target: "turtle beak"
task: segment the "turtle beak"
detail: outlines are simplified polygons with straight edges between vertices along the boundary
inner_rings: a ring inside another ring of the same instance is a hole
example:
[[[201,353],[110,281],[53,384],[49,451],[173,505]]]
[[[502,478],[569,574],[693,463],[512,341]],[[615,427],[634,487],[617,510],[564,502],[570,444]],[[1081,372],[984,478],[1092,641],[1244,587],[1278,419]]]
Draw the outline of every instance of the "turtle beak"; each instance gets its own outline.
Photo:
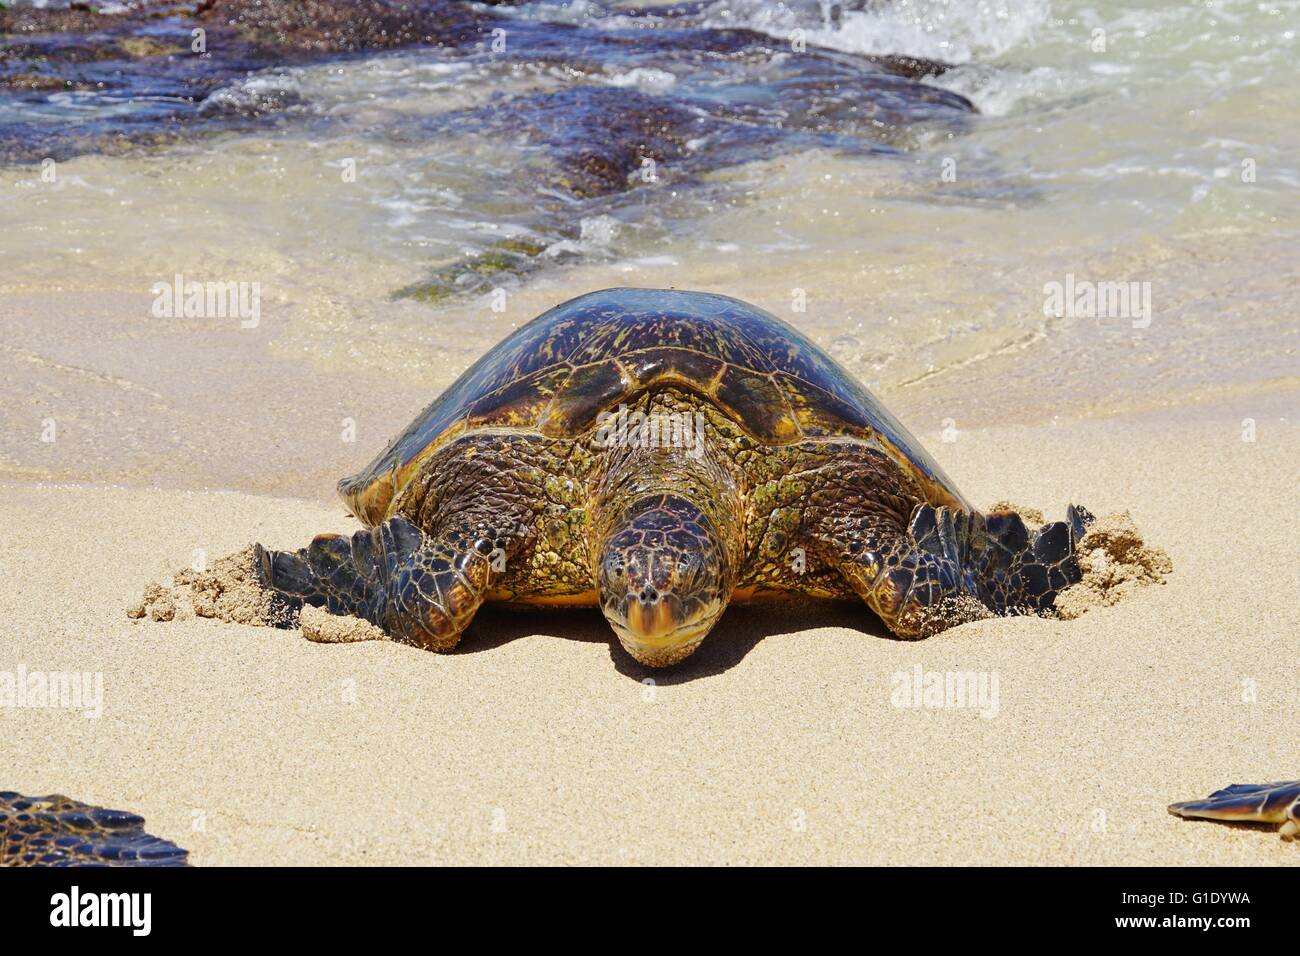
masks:
[[[650,644],[659,643],[684,623],[681,603],[675,596],[658,593],[653,587],[648,586],[639,593],[628,595],[626,610],[627,629],[638,642]]]
[[[689,656],[708,633],[720,615],[723,606],[688,609],[676,595],[662,593],[646,587],[606,606],[604,610],[622,645],[638,662],[650,666],[667,666]]]

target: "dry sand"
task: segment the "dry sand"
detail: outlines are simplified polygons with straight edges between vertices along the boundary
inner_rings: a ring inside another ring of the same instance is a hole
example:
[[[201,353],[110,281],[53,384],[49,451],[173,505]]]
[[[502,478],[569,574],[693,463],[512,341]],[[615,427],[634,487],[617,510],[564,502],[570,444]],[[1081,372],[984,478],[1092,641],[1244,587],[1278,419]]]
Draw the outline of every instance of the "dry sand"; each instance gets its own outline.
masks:
[[[597,611],[541,614],[482,613],[457,653],[443,657],[388,642],[313,644],[298,633],[191,617],[163,623],[128,619],[123,610],[172,568],[236,551],[254,540],[285,548],[351,525],[338,504],[251,495],[7,482],[0,497],[0,604],[6,635],[0,669],[103,672],[103,711],[97,720],[71,709],[0,708],[0,785],[33,794],[56,792],[145,815],[149,830],[189,848],[195,865],[278,863],[877,863],[1300,864],[1300,849],[1268,829],[1181,821],[1164,808],[1229,784],[1300,777],[1294,727],[1299,706],[1295,491],[1300,459],[1295,392],[1275,389],[1221,404],[1007,429],[965,429],[953,444],[920,435],[971,499],[1030,502],[1058,519],[1070,499],[1101,513],[1124,509],[1175,564],[1169,580],[1073,620],[1001,619],[972,622],[922,642],[895,642],[859,608],[732,609],[692,661],[674,671],[646,672],[623,654]],[[981,710],[896,706],[917,672],[977,672],[996,693]],[[1241,420],[1256,420],[1256,441],[1242,442]]]

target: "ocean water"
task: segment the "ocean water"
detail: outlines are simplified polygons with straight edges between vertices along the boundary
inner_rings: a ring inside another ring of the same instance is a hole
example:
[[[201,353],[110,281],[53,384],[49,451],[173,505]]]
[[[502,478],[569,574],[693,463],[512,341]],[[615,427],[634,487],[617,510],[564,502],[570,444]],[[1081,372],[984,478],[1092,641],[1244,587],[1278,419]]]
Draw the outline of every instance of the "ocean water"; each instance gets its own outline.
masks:
[[[134,97],[89,89],[33,93],[0,101],[0,126],[26,129],[52,152],[0,166],[0,293],[32,297],[50,291],[136,293],[146,308],[154,285],[174,279],[259,283],[265,347],[318,374],[407,375],[435,392],[497,340],[547,306],[602,285],[669,286],[727,292],[768,308],[801,327],[886,399],[915,407],[918,432],[950,420],[1043,419],[1206,398],[1293,382],[1299,369],[1296,294],[1300,281],[1300,89],[1294,81],[1300,0],[1215,0],[1194,4],[1099,0],[918,0],[764,3],[747,0],[638,8],[543,0],[501,10],[509,56],[482,44],[471,50],[408,49],[238,74],[196,104],[159,91]],[[652,117],[644,138],[673,127],[661,160],[575,194],[566,165],[588,140],[614,151],[609,131],[628,108]],[[195,122],[163,141],[100,149],[93,137],[68,149],[65,132],[150,119],[183,108]],[[881,89],[861,55],[913,55],[952,64],[945,73]],[[705,38],[738,28],[764,35],[767,52],[717,55]],[[1054,290],[1075,293],[1093,283],[1124,291],[1125,300],[1053,302]]]

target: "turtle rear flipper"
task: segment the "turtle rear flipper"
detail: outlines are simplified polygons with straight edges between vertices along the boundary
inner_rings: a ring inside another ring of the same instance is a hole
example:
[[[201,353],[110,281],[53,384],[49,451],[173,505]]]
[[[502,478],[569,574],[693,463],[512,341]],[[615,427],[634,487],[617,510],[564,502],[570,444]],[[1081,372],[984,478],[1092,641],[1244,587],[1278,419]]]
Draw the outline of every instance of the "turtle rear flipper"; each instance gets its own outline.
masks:
[[[1215,792],[1205,799],[1175,803],[1168,808],[1171,813],[1186,818],[1198,818],[1232,822],[1281,823],[1281,837],[1288,841],[1300,835],[1300,780],[1265,784],[1235,784]]]

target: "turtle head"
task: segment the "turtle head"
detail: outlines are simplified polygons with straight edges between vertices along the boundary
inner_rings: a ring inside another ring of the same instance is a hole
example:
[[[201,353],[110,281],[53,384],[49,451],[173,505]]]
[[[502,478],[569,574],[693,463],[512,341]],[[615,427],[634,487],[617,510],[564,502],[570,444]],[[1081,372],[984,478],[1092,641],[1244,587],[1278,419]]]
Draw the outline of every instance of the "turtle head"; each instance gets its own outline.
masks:
[[[702,641],[724,611],[733,584],[727,555],[710,518],[688,499],[669,494],[659,494],[633,501],[613,522],[600,549],[597,575],[601,608],[625,648],[637,661],[650,666],[665,666],[683,660]]]

